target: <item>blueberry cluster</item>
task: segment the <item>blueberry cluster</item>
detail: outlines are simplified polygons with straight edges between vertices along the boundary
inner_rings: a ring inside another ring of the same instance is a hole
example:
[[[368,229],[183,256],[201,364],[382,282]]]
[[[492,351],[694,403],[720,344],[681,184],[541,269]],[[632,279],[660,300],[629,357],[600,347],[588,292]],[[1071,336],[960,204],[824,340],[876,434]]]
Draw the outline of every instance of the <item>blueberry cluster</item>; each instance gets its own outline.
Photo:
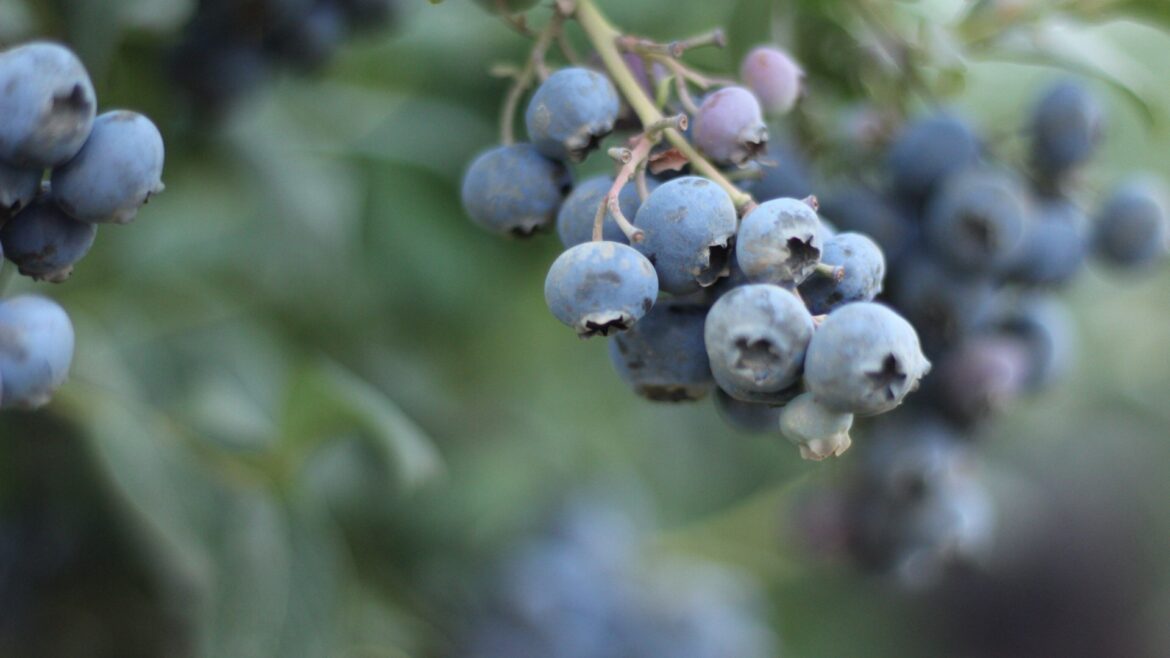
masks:
[[[872,428],[866,443],[874,454],[859,459],[847,489],[848,503],[843,509],[848,547],[864,564],[901,573],[911,582],[940,571],[941,566],[976,558],[992,529],[987,493],[976,477],[968,446],[984,426],[1013,401],[1042,390],[1060,377],[1072,355],[1072,327],[1055,293],[1073,280],[1090,257],[1115,270],[1145,271],[1167,255],[1167,212],[1156,182],[1139,176],[1119,183],[1090,211],[1085,210],[1086,185],[1083,170],[1101,141],[1103,121],[1098,103],[1079,82],[1061,81],[1041,91],[1028,117],[1020,167],[998,160],[971,125],[953,113],[937,113],[909,120],[891,139],[868,181],[831,185],[822,193],[823,211],[839,228],[870,233],[892,260],[886,302],[906,316],[922,334],[924,352],[937,365],[916,397],[885,423]]]
[[[234,102],[261,86],[270,71],[284,67],[300,70],[310,70],[320,67],[331,58],[351,32],[382,27],[392,23],[398,12],[397,0],[200,0],[170,58],[171,78],[200,112],[218,114],[230,108]]]
[[[0,53],[0,173],[0,241],[4,255],[24,275],[48,282],[63,282],[94,243],[98,224],[131,222],[150,197],[161,192],[164,149],[161,134],[146,116],[127,110],[114,110],[98,115],[96,94],[84,65],[69,48],[53,43],[31,42]],[[50,299],[24,295],[0,302],[0,328],[6,337],[0,346],[0,398],[3,406],[35,407],[45,403],[67,374],[73,350],[73,331],[66,313]]]
[[[549,529],[509,550],[504,556],[477,614],[468,615],[467,627],[452,655],[458,658],[584,657],[659,658],[665,656],[693,658],[763,658],[777,655],[775,641],[761,613],[760,594],[734,572],[705,563],[651,561],[644,553],[635,519],[620,510],[590,499],[576,502],[558,513]]]
[[[872,302],[883,288],[886,266],[884,252],[873,240],[858,232],[838,233],[818,216],[816,198],[782,198],[737,204],[730,191],[747,196],[729,183],[698,174],[695,159],[736,169],[754,166],[768,150],[765,114],[790,110],[800,95],[804,74],[782,51],[762,46],[751,52],[742,65],[747,87],[726,86],[710,92],[695,109],[693,129],[683,114],[672,126],[684,129],[699,151],[686,162],[690,170],[660,181],[623,156],[617,176],[597,176],[572,187],[569,165],[582,161],[617,125],[623,102],[607,74],[575,66],[555,71],[534,91],[524,117],[530,142],[495,147],[479,155],[468,168],[462,186],[462,202],[472,221],[497,233],[526,237],[554,223],[565,249],[551,266],[545,284],[545,297],[552,314],[582,337],[608,336],[614,368],[636,393],[653,401],[697,401],[715,390],[723,417],[737,427],[783,433],[811,460],[840,454],[849,447],[853,416],[879,415],[897,407],[930,369],[913,326],[888,307]],[[654,130],[643,125],[626,156],[666,157]],[[655,67],[629,68],[635,80]]]

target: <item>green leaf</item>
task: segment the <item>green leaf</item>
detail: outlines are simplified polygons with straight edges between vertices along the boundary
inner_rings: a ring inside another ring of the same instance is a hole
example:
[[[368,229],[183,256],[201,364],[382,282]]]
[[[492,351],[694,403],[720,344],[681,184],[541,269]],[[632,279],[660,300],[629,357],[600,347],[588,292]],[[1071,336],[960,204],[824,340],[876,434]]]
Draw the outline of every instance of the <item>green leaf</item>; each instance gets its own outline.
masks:
[[[1126,51],[1098,29],[1061,22],[1051,22],[1041,26],[1027,39],[1013,40],[997,49],[996,55],[1010,61],[1051,66],[1102,80],[1121,93],[1137,108],[1148,125],[1155,125],[1167,110],[1159,97],[1161,81],[1154,71],[1129,55]]]
[[[287,447],[302,457],[322,442],[344,436],[355,435],[369,442],[402,486],[412,488],[439,474],[442,470],[441,457],[430,438],[384,394],[339,365],[331,362],[323,362],[305,369],[295,380],[289,393],[282,422],[282,435]]]
[[[223,499],[217,525],[209,535],[209,551],[215,570],[212,624],[209,655],[219,657],[277,655],[281,636],[288,623],[290,594],[297,576],[292,569],[288,522],[284,512],[271,497],[258,489],[234,491]]]

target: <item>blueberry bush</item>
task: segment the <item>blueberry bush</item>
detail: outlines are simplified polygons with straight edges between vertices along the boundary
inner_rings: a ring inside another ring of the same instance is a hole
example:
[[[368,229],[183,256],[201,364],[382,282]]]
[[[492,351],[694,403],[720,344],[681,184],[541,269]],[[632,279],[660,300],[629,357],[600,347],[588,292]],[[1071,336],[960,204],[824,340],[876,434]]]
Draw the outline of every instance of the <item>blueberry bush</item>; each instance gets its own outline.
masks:
[[[1167,271],[1170,97],[1158,75],[1170,42],[1170,13],[1160,0],[1095,0],[618,2],[614,0],[137,0],[121,3],[0,0],[0,600],[0,657],[478,657],[1163,656],[1170,652],[1167,486]]]

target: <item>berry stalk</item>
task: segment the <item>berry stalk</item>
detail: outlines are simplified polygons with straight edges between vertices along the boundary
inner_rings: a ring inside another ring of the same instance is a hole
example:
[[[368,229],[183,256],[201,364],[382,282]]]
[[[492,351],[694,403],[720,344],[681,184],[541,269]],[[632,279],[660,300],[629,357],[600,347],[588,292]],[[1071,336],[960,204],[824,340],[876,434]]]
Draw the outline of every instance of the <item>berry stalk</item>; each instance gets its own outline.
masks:
[[[628,150],[628,159],[623,152],[621,167],[615,177],[613,184],[601,203],[594,220],[592,237],[593,241],[601,241],[603,237],[603,223],[607,210],[632,244],[640,242],[644,239],[643,231],[633,226],[621,211],[619,200],[621,190],[637,172],[649,155],[653,140],[647,135],[639,135],[633,148]]]
[[[561,34],[565,16],[557,10],[536,37],[536,41],[524,67],[515,77],[514,81],[507,93],[501,113],[500,124],[501,144],[510,145],[515,143],[514,125],[517,108],[524,93],[531,85],[537,74],[543,69],[546,73],[541,77],[548,77],[544,63],[544,57],[554,38]]]
[[[600,57],[615,85],[645,126],[649,126],[657,123],[663,119],[663,115],[637,82],[621,57],[617,44],[622,34],[611,25],[592,0],[576,0],[575,16],[592,45]],[[755,204],[754,198],[731,183],[718,169],[707,160],[676,129],[668,128],[663,133],[668,142],[686,157],[696,171],[714,182],[727,192],[740,214],[745,215]]]

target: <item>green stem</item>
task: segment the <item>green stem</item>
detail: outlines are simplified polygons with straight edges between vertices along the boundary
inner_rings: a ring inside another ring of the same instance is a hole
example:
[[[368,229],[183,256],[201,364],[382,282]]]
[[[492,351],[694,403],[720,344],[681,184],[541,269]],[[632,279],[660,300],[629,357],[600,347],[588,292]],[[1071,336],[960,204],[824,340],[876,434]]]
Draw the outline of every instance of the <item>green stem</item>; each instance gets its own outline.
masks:
[[[659,123],[664,117],[636,80],[624,61],[617,47],[617,40],[623,35],[611,25],[592,0],[576,0],[575,16],[590,42],[600,57],[614,83],[637,115],[644,127]],[[663,133],[668,142],[686,157],[695,171],[715,182],[728,193],[737,209],[743,214],[754,206],[754,199],[731,183],[718,169],[707,160],[676,129],[668,128]]]

